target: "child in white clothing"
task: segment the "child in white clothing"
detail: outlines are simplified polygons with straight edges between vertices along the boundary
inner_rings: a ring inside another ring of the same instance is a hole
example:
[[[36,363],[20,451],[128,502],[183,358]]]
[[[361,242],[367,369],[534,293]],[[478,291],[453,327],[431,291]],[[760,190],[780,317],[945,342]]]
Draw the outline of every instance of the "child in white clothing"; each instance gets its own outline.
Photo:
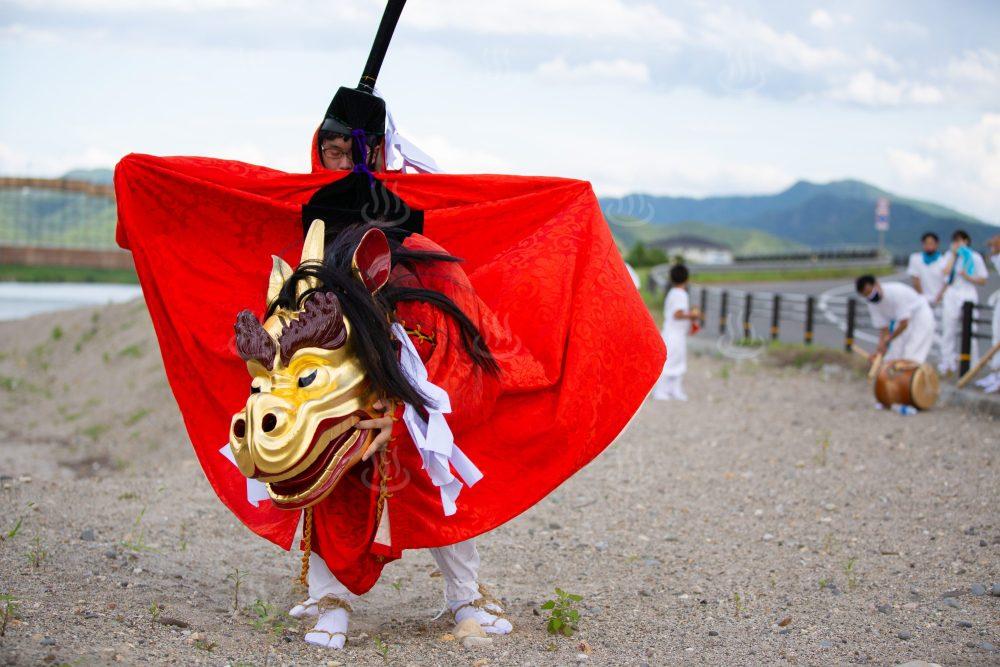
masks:
[[[699,310],[690,308],[687,288],[689,276],[688,268],[679,264],[672,267],[670,271],[670,286],[664,304],[664,319],[661,333],[667,348],[667,359],[660,378],[653,392],[653,398],[659,400],[687,400],[687,396],[683,390],[682,383],[683,376],[686,371],[686,340],[694,323],[700,320],[701,315]]]

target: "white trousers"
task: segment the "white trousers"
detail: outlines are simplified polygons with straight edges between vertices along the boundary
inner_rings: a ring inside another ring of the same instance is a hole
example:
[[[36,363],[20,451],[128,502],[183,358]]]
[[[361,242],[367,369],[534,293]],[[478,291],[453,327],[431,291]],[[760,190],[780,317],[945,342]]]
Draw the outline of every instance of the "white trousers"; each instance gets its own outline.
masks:
[[[957,299],[949,299],[946,291],[942,306],[942,323],[941,360],[938,368],[942,373],[957,372],[959,364],[959,355],[961,343],[962,309],[964,302]],[[970,364],[978,357],[978,347],[974,337],[972,341]]]
[[[992,330],[992,345],[995,346],[1000,342],[1000,289],[989,298],[993,307]],[[1000,371],[1000,351],[990,359],[989,365],[991,369]]]
[[[925,362],[933,345],[935,334],[935,325],[933,312],[928,304],[923,303],[910,318],[906,328],[890,345],[884,360],[903,359],[915,361],[921,364]]]
[[[684,396],[682,384],[683,380],[683,374],[675,375],[666,375],[664,372],[659,379],[653,391],[653,398],[659,400],[668,400],[676,398],[680,398]]]
[[[430,551],[444,579],[446,600],[449,605],[459,603],[469,602],[480,597],[478,590],[478,573],[480,565],[480,558],[473,539],[439,548],[431,548]],[[328,594],[353,604],[359,597],[348,590],[331,572],[323,560],[316,553],[310,553],[308,583],[308,591],[311,598],[317,601]]]

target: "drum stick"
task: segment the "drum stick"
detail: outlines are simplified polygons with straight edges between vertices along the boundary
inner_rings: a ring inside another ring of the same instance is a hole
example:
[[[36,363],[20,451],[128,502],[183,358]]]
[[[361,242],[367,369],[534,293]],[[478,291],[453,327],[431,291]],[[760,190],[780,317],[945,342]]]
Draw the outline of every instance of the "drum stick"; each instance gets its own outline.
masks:
[[[868,373],[868,379],[873,381],[878,374],[881,367],[883,359],[883,355],[879,353],[872,359],[871,366]]]
[[[1000,349],[1000,341],[997,344],[993,345],[965,375],[958,381],[957,385],[958,389],[964,387],[986,364]]]
[[[871,354],[856,346],[852,346],[852,351],[853,351],[867,359],[871,359],[871,364],[867,376],[869,380],[873,380],[877,375],[879,368],[880,370],[882,359],[882,355],[878,354],[872,359]]]

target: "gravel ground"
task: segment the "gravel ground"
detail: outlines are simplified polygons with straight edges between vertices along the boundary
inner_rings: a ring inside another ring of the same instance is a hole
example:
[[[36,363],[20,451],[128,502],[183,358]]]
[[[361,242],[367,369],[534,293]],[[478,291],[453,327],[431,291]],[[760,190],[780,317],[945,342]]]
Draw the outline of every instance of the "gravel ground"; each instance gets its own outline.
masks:
[[[468,651],[450,637],[451,621],[433,618],[441,606],[440,582],[428,553],[418,551],[387,567],[382,580],[357,608],[345,652],[309,648],[300,639],[306,627],[282,615],[303,594],[292,587],[298,559],[245,530],[216,499],[194,458],[163,375],[149,320],[140,302],[0,324],[0,407],[0,593],[15,597],[16,607],[0,641],[0,664],[350,664],[563,665],[581,661],[597,664],[897,664],[919,659],[944,664],[1000,664],[1000,599],[989,592],[1000,579],[1000,486],[997,469],[1000,432],[996,422],[952,407],[910,418],[873,410],[865,381],[835,368],[822,372],[694,357],[687,381],[690,403],[647,403],[626,434],[601,457],[535,508],[480,540],[484,579],[505,602],[516,632],[487,646]],[[581,595],[579,632],[570,639],[546,635],[542,604],[557,586]]]

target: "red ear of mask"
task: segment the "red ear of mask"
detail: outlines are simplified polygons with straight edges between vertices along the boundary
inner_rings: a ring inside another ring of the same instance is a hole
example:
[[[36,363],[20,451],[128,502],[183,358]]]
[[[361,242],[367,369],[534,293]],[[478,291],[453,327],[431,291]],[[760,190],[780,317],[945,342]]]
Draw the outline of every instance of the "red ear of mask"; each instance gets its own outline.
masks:
[[[370,229],[363,236],[352,258],[352,267],[358,274],[363,283],[372,293],[376,292],[388,282],[391,269],[391,254],[387,238],[380,229]]]

